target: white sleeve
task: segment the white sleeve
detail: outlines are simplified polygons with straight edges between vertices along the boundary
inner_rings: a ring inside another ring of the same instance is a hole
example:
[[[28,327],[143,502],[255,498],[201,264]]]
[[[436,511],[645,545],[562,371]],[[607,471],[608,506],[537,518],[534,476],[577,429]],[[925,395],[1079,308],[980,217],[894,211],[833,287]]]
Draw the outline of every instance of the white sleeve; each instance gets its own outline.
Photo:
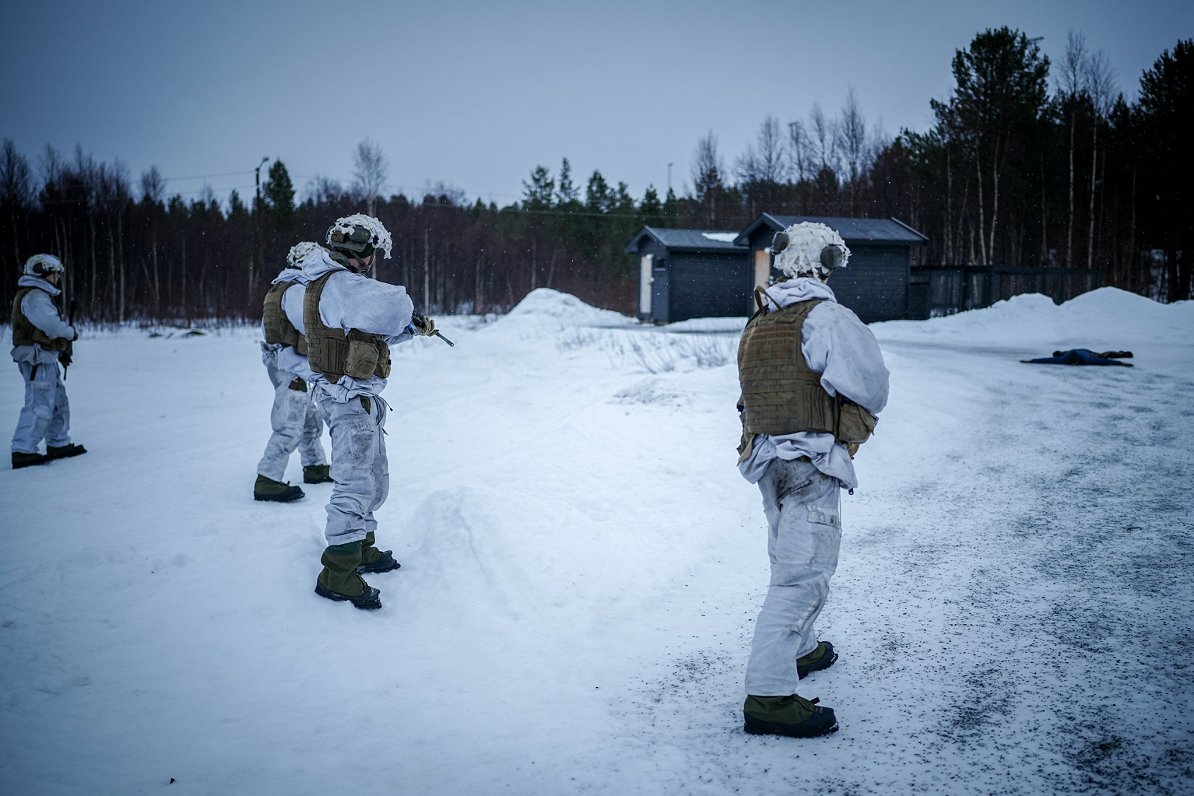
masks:
[[[401,336],[411,320],[413,312],[413,303],[402,286],[397,286],[345,271],[332,274],[324,285],[319,307],[321,319],[325,325],[347,331],[353,329],[390,338]]]
[[[834,302],[824,301],[809,312],[804,323],[802,351],[810,368],[821,374],[821,384],[830,395],[841,395],[876,415],[886,406],[889,389],[889,375],[878,342],[869,328],[861,322],[851,310]]]
[[[22,312],[30,323],[51,338],[64,338],[68,340],[74,340],[76,336],[75,329],[61,318],[58,311],[49,295],[41,290],[35,289],[29,291],[22,300],[21,307]]]
[[[297,283],[283,292],[282,300],[282,308],[288,320],[300,334],[306,334],[303,314],[304,310],[305,286]]]

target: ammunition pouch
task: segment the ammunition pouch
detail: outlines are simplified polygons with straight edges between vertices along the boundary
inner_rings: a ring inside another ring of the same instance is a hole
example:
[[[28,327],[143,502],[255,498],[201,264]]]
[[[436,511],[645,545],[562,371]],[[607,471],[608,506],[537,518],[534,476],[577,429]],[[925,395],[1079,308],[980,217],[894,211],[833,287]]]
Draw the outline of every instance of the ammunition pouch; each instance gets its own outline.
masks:
[[[868,440],[872,434],[877,423],[877,418],[856,403],[841,398],[838,420],[835,431],[835,437],[840,444],[847,445],[860,445]]]
[[[377,336],[351,329],[347,336],[348,345],[344,368],[344,373],[358,379],[364,379],[376,375],[387,379],[390,369],[390,359],[388,346]]]

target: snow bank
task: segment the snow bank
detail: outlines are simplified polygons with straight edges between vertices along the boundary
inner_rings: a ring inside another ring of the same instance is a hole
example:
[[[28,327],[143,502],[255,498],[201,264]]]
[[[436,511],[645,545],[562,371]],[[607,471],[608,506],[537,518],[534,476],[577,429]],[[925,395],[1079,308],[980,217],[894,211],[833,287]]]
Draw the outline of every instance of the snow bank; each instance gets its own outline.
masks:
[[[571,295],[547,288],[540,288],[531,292],[502,319],[498,323],[518,322],[530,318],[540,319],[549,318],[573,325],[600,325],[613,324],[624,325],[632,320],[616,312],[596,308]]]
[[[882,341],[932,341],[950,345],[981,345],[1020,349],[1036,355],[1047,355],[1054,349],[1085,348],[1096,350],[1121,349],[1148,343],[1171,343],[1194,332],[1194,301],[1167,305],[1115,288],[1101,288],[1081,295],[1059,306],[1042,294],[1025,294],[998,302],[990,307],[926,321],[892,321],[874,324],[872,328]]]

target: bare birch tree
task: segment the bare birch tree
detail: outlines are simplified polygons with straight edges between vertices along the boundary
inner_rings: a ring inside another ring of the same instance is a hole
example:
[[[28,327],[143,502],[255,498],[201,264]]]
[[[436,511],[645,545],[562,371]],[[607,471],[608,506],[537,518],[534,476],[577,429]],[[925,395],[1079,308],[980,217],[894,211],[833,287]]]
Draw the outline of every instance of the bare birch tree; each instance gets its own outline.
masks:
[[[387,179],[387,168],[386,159],[379,145],[367,138],[359,143],[354,153],[353,190],[354,197],[365,202],[368,214],[372,216],[376,214],[376,204]]]
[[[782,183],[788,176],[788,162],[784,139],[778,119],[769,114],[761,124],[755,140],[737,160],[736,169],[739,179],[745,183]]]
[[[1101,50],[1089,55],[1084,65],[1084,79],[1086,91],[1090,98],[1094,114],[1092,120],[1092,152],[1091,159],[1086,268],[1091,269],[1093,265],[1096,196],[1098,184],[1099,130],[1110,114],[1114,101],[1114,79],[1113,72],[1106,54]]]
[[[866,122],[858,103],[854,87],[850,86],[845,104],[842,109],[840,119],[835,129],[837,148],[841,155],[849,185],[850,205],[850,215],[857,215],[857,195],[862,176],[869,165],[868,150],[869,146]]]
[[[809,115],[811,139],[813,156],[817,163],[818,172],[829,170],[837,174],[837,167],[838,153],[836,147],[835,123],[826,117],[819,104],[814,102]]]
[[[1067,36],[1067,43],[1059,78],[1059,91],[1069,106],[1068,195],[1065,262],[1067,266],[1073,266],[1073,232],[1075,221],[1075,142],[1076,116],[1079,99],[1083,89],[1083,75],[1087,58],[1087,52],[1084,35],[1079,32],[1070,31]]]
[[[22,261],[19,242],[18,225],[18,214],[32,206],[34,194],[32,171],[26,158],[19,153],[11,139],[5,139],[2,152],[0,152],[0,203],[8,212],[11,225],[14,261],[19,267]]]
[[[723,178],[725,170],[718,148],[716,135],[711,130],[698,141],[691,165],[691,176],[693,181],[694,199],[705,208],[707,221],[711,225],[716,224],[716,202],[718,195],[725,189]]]

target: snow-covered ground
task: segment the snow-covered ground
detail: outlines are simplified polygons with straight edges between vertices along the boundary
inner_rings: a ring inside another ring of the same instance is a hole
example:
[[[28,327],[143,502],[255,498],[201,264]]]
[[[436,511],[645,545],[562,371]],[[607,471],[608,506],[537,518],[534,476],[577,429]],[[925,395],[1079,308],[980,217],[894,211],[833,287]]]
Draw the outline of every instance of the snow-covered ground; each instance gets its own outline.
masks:
[[[75,437],[90,453],[39,468],[0,471],[0,794],[216,794],[909,793],[1189,793],[1194,791],[1194,489],[1194,302],[1165,306],[1106,288],[1059,306],[1033,295],[946,319],[873,325],[892,372],[891,403],[857,461],[862,488],[844,499],[842,559],[819,629],[842,651],[838,664],[803,681],[801,693],[836,708],[842,730],[814,741],[748,736],[741,731],[742,674],[768,571],[758,490],[737,476],[734,351],[741,320],[702,320],[656,329],[542,290],[500,320],[437,318],[454,349],[433,338],[397,348],[388,441],[392,486],[378,539],[404,566],[369,580],[382,591],[383,610],[367,613],[314,596],[327,484],[293,505],[255,504],[250,492],[265,439],[271,394],[251,329],[199,336],[92,333],[79,342],[68,380]],[[1135,368],[1045,367],[1017,362],[1067,347],[1133,350]],[[0,416],[14,426],[22,393],[15,366],[0,381]],[[296,456],[287,477],[302,481]]]

